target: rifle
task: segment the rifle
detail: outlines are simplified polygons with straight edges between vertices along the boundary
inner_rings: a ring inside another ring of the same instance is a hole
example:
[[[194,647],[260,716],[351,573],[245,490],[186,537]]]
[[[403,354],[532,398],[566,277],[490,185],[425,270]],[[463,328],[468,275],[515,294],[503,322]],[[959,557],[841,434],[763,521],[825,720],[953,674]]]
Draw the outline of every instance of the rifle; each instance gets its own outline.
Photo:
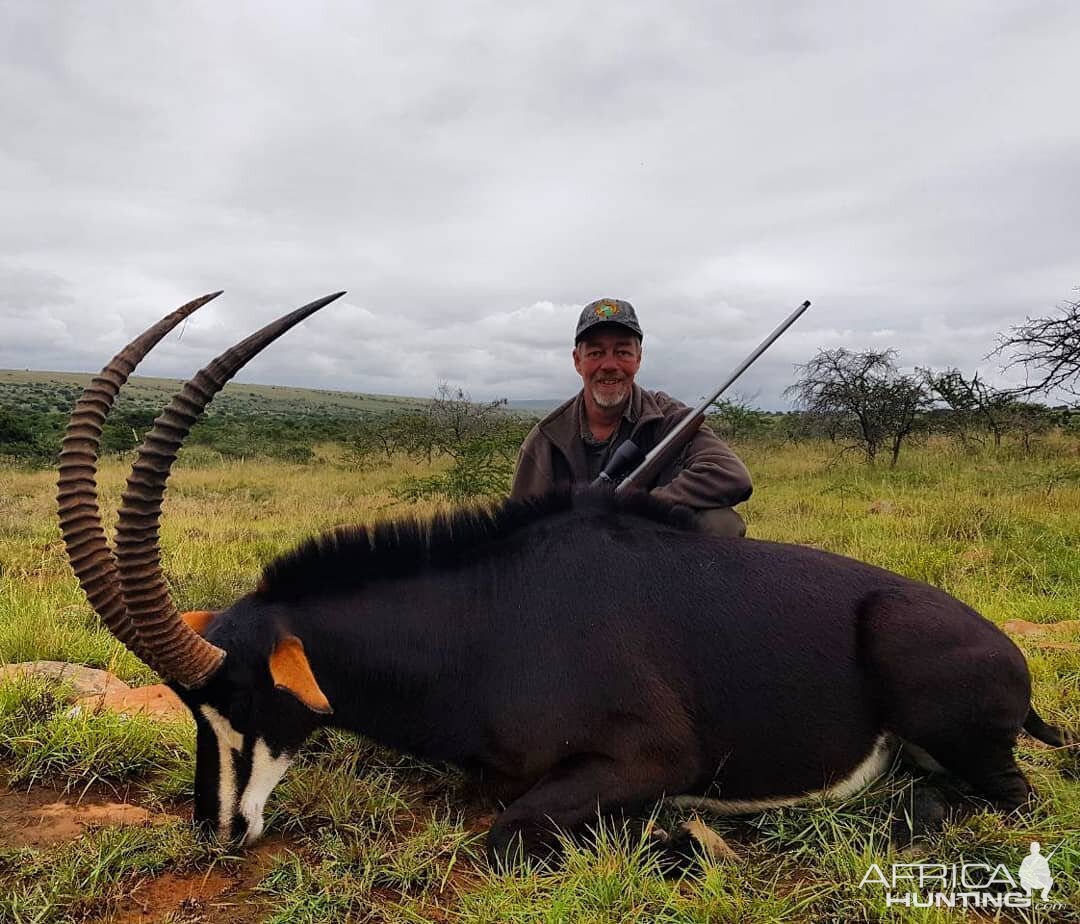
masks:
[[[632,440],[627,440],[618,447],[593,485],[614,484],[616,492],[621,492],[632,486],[643,487],[649,484],[670,461],[694,436],[704,421],[707,409],[717,398],[741,376],[743,372],[811,306],[807,299],[787,317],[737,368],[717,389],[681,420],[671,432],[646,454]],[[619,479],[629,469],[629,474]]]

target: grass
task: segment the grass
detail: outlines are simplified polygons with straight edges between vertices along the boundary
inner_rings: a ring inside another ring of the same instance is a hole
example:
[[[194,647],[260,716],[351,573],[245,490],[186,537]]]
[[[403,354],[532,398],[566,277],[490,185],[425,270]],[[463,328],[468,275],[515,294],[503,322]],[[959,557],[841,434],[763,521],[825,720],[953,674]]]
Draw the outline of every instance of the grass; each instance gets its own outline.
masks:
[[[407,411],[423,407],[425,399],[385,395],[378,395],[231,382],[215,400],[211,413],[227,415],[254,413],[290,418],[315,412],[340,416]],[[75,400],[92,378],[92,374],[39,371],[0,370],[0,404],[21,407],[36,401],[44,408],[68,413]],[[138,376],[133,376],[125,387],[121,399],[124,405],[141,405],[157,410],[164,406],[184,384],[184,380]]]
[[[807,805],[714,824],[744,858],[739,864],[705,863],[679,882],[662,878],[644,847],[620,830],[602,826],[591,849],[568,844],[564,867],[497,874],[487,869],[463,778],[445,768],[425,766],[343,733],[327,732],[312,741],[269,801],[269,830],[289,844],[262,875],[257,888],[266,921],[625,922],[942,922],[968,919],[959,910],[889,908],[879,888],[857,886],[870,863],[902,862],[886,839],[890,813],[908,794],[903,780],[884,780],[845,805]],[[999,623],[1018,618],[1048,623],[1079,618],[1080,593],[1080,446],[1056,438],[1025,458],[1010,448],[969,454],[946,441],[907,451],[894,471],[832,458],[829,446],[741,447],[757,486],[745,509],[751,535],[831,549],[940,585]],[[193,453],[180,463],[166,502],[162,533],[165,570],[180,608],[219,608],[252,586],[263,563],[301,538],[338,524],[433,511],[434,505],[401,503],[392,492],[406,475],[427,472],[404,463],[358,472],[339,464],[334,447],[318,447],[316,465],[216,461]],[[0,662],[53,658],[109,668],[131,683],[153,682],[154,675],[99,628],[66,564],[53,512],[53,473],[0,468]],[[38,683],[0,684],[0,771],[11,786],[43,781],[78,789],[93,782],[135,783],[149,800],[171,801],[191,790],[191,730],[142,720],[69,714],[61,693]],[[184,824],[145,829],[102,829],[70,845],[0,852],[0,922],[98,920],[164,867],[201,874],[228,859],[194,840]],[[927,861],[1005,863],[1014,873],[1032,838],[1054,847],[1054,896],[1066,909],[1001,919],[1058,922],[1080,918],[1080,784],[1060,774],[1074,756],[1024,743],[1019,755],[1041,798],[1031,818],[1006,820],[983,812],[945,829],[926,849]],[[1080,655],[1020,640],[1032,668],[1035,704],[1046,720],[1080,730]],[[115,459],[104,464],[101,482],[107,523],[113,521],[126,468]],[[673,825],[683,816],[662,808],[660,822]]]
[[[362,823],[349,822],[322,829],[304,841],[304,855],[291,854],[281,859],[261,884],[261,891],[278,906],[270,920],[283,922],[308,921],[377,920],[401,918],[425,921],[443,902],[451,875],[460,860],[474,864],[476,836],[463,830],[452,816],[411,817],[404,828],[392,823],[373,827]]]
[[[27,786],[39,781],[60,782],[69,787],[83,787],[98,783],[118,783],[159,773],[184,773],[194,759],[194,735],[187,725],[160,722],[144,716],[123,716],[109,712],[82,714],[72,710],[56,686],[34,679],[22,679],[0,685],[0,756],[8,785]]]
[[[221,850],[196,841],[189,825],[181,822],[144,828],[126,827],[103,827],[75,840],[46,849],[36,850],[26,849],[0,852],[0,880],[5,886],[0,892],[0,921],[22,924],[30,922],[100,920],[119,908],[143,877],[167,870],[176,873],[205,869],[223,856]]]
[[[314,414],[341,417],[400,413],[424,408],[430,402],[429,398],[299,388],[238,382],[229,382],[215,401],[209,413],[233,416],[254,413],[289,419]],[[88,373],[79,373],[0,369],[0,405],[21,408],[36,404],[42,409],[68,413],[78,396],[93,377]],[[139,376],[133,376],[122,391],[119,407],[141,406],[159,410],[183,386],[184,380]],[[511,402],[511,407],[532,413],[545,413],[562,402],[556,400]]]

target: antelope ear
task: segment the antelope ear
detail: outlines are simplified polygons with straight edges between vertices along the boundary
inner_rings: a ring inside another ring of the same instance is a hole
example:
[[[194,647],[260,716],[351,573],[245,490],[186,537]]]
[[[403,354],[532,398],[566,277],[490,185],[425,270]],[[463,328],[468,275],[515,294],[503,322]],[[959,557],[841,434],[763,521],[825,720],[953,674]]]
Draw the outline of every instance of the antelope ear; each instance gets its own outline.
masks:
[[[276,688],[290,693],[311,710],[317,713],[329,715],[334,711],[325,695],[319,686],[314,676],[300,639],[292,635],[285,635],[278,642],[269,660],[271,675]]]
[[[190,628],[200,636],[204,636],[206,631],[215,618],[217,617],[218,613],[213,611],[189,611],[181,614],[182,621]]]

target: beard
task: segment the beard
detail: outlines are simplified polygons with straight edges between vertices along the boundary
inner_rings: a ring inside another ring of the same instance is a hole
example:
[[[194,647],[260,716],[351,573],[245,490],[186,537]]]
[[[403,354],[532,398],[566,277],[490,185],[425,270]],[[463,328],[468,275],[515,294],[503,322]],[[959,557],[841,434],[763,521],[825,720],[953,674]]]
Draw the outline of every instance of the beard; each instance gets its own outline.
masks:
[[[611,391],[605,391],[595,384],[591,389],[591,393],[595,404],[600,408],[609,409],[618,407],[625,403],[629,395],[630,389],[627,382],[621,380],[618,384],[617,390]]]

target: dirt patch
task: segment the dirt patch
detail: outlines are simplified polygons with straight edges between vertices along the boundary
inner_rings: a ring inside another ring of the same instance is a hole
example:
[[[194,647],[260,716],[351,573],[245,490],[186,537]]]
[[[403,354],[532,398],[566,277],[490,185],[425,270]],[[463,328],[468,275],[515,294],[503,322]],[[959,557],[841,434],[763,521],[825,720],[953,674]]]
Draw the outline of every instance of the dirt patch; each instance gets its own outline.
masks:
[[[1019,619],[1007,621],[1003,625],[1004,630],[1028,647],[1045,650],[1080,651],[1080,641],[1063,640],[1062,636],[1077,637],[1080,633],[1080,620],[1069,620],[1053,623],[1034,623]]]
[[[183,876],[167,873],[143,880],[132,894],[108,918],[110,924],[213,924],[226,921],[230,924],[256,924],[265,920],[268,911],[265,899],[255,892],[255,888],[270,869],[277,857],[293,847],[290,841],[271,837],[245,852],[244,862]]]
[[[142,714],[175,721],[192,722],[191,713],[175,693],[167,686],[161,684],[145,687],[122,689],[111,689],[99,696],[82,697],[76,702],[79,707],[93,712],[108,711],[129,715]]]
[[[165,871],[121,884],[127,894],[101,912],[100,924],[260,924],[272,914],[272,900],[257,888],[281,857],[289,853],[305,856],[304,846],[294,838],[272,832],[235,858],[187,873]],[[65,792],[59,787],[35,786],[27,790],[10,790],[0,786],[0,847],[43,849],[82,837],[90,827],[159,824],[190,816],[188,807],[180,805],[167,812],[140,805],[138,788],[92,786],[84,792]],[[445,909],[476,875],[470,863],[460,863],[451,872],[426,913],[433,922],[446,920]],[[467,829],[478,833],[487,829],[494,817],[489,802],[469,803]],[[400,896],[387,891],[386,902],[391,907]]]
[[[238,920],[229,904],[220,900],[233,885],[233,878],[219,870],[211,870],[201,874],[186,876],[164,873],[152,879],[143,880],[132,894],[109,920],[115,924],[138,924],[161,921],[167,917],[171,920],[179,919],[185,922],[207,921]]]
[[[197,924],[226,921],[230,924],[255,924],[266,919],[268,912],[266,901],[255,889],[279,856],[298,847],[288,838],[270,836],[243,853],[243,859],[183,875],[169,872],[145,877],[133,885],[131,893],[102,919],[114,924]],[[0,789],[0,848],[43,848],[80,838],[90,827],[164,824],[183,816],[183,812],[176,814],[148,809],[138,804],[133,792],[92,787],[84,793],[66,793],[59,788],[39,786],[26,790]]]
[[[124,798],[123,794],[91,790],[84,793],[67,793],[50,787],[35,787],[27,791],[0,790],[0,845],[8,847],[43,847],[80,837],[90,826],[119,826],[160,824],[174,820],[177,816],[159,812],[152,812]]]
[[[1021,619],[1013,619],[1002,624],[1002,628],[1011,635],[1028,639],[1036,639],[1051,635],[1072,634],[1080,632],[1080,620],[1067,620],[1058,622],[1042,623],[1034,623]]]

